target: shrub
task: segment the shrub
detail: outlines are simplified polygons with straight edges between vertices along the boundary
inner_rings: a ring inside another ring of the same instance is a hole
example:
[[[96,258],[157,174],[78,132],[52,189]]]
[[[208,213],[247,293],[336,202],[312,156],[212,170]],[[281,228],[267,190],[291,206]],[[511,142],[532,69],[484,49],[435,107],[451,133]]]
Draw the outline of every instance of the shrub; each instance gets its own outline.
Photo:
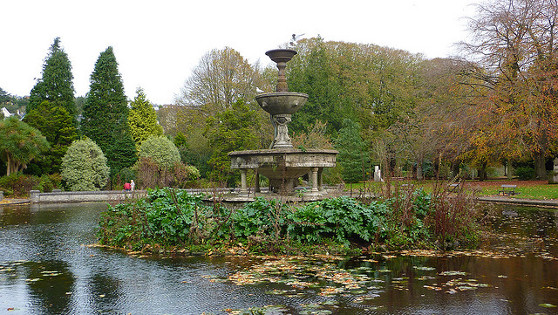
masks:
[[[519,181],[520,180],[531,180],[535,178],[536,177],[536,173],[533,167],[522,166],[515,169],[515,175],[518,176]]]
[[[124,203],[111,207],[107,211],[102,213],[100,223],[101,228],[98,233],[101,244],[106,244],[133,249],[139,249],[148,244],[157,244],[168,246],[190,243],[195,239],[204,227],[202,217],[207,219],[210,208],[203,204],[202,195],[192,195],[180,190],[168,189],[150,190],[147,197],[134,203]]]
[[[358,202],[354,199],[346,197],[340,197],[307,204],[294,211],[289,218],[291,223],[288,229],[291,236],[297,240],[315,242],[320,241],[324,238],[331,237],[341,243],[348,244],[350,239],[355,238],[366,241],[370,241],[372,235],[374,235],[379,228],[380,222],[376,216],[376,204],[372,204],[368,206]]]
[[[3,190],[6,196],[23,197],[27,196],[30,190],[34,189],[35,186],[40,183],[40,178],[36,176],[32,175],[25,175],[20,172],[16,173],[13,173],[8,176],[0,177],[0,190]]]
[[[276,200],[271,200],[271,201],[258,197],[255,201],[247,204],[243,207],[233,212],[232,217],[233,232],[236,237],[245,238],[258,235],[273,235],[278,238],[280,237],[281,229],[285,222],[284,218],[281,214],[283,205]]]
[[[167,138],[163,136],[150,136],[147,140],[143,141],[139,149],[139,158],[146,158],[150,159],[158,165],[162,169],[166,170],[170,169],[177,163],[181,162],[180,155],[178,150],[176,146]]]
[[[42,192],[50,192],[54,189],[55,185],[55,183],[53,183],[48,175],[45,174],[41,176],[39,180],[39,183],[33,187],[34,190],[38,190]]]
[[[455,248],[472,247],[476,246],[479,238],[479,228],[477,220],[478,215],[475,200],[472,195],[468,195],[462,188],[455,194],[450,194],[448,190],[440,186],[436,187],[432,195],[431,207],[432,209],[430,213],[425,219],[427,226],[433,233],[440,248],[447,249]]]
[[[109,168],[107,165],[107,160],[99,147],[90,138],[85,138],[81,140],[74,141],[68,149],[62,160],[62,169],[61,176],[70,190],[75,191],[84,191],[99,190],[106,185],[109,175]]]

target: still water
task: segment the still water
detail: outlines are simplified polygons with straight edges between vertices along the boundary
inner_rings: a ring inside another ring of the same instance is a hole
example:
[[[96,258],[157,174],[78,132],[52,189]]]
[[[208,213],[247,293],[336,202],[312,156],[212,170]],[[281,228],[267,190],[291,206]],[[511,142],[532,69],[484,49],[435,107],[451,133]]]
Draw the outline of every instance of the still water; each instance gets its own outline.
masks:
[[[116,251],[86,246],[96,242],[95,232],[98,216],[107,206],[101,203],[63,205],[0,207],[0,314],[203,314],[225,314],[234,310],[246,311],[251,308],[272,305],[282,305],[266,308],[269,314],[509,314],[558,313],[558,218],[558,212],[552,210],[506,206],[494,210],[491,221],[494,227],[491,241],[483,245],[486,250],[470,253],[439,254],[428,252],[380,254],[349,259],[313,259],[300,257],[279,259],[224,257],[152,257],[130,256]]]

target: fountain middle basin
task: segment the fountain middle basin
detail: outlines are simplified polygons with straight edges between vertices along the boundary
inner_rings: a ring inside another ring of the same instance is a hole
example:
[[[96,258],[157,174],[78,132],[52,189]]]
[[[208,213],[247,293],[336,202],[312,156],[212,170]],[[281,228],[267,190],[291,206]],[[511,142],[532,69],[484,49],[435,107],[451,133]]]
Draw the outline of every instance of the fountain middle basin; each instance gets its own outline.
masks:
[[[308,95],[303,93],[291,92],[274,92],[272,93],[265,93],[257,95],[256,98],[257,102],[260,104],[261,108],[272,115],[287,114],[292,114],[299,110],[299,108],[303,106],[308,99]]]

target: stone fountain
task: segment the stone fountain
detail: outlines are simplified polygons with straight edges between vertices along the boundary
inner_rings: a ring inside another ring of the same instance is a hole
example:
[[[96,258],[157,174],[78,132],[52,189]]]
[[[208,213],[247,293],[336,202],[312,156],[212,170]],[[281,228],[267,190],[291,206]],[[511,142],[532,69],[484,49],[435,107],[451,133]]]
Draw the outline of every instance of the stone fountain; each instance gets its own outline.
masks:
[[[256,95],[256,100],[262,109],[269,113],[274,129],[274,139],[269,149],[240,151],[236,151],[229,153],[232,169],[239,169],[241,173],[241,189],[240,194],[246,196],[249,192],[246,179],[248,170],[255,170],[256,178],[255,192],[260,193],[259,180],[259,174],[269,178],[270,192],[285,195],[294,195],[296,186],[300,177],[307,174],[312,184],[311,190],[301,192],[306,200],[316,200],[326,195],[322,182],[322,172],[324,168],[335,167],[337,151],[322,149],[310,149],[306,150],[294,149],[288,133],[288,124],[291,120],[291,116],[303,106],[308,98],[308,94],[289,92],[285,75],[286,64],[298,52],[288,49],[276,49],[265,52],[268,57],[277,64],[278,72],[278,80],[275,92]]]

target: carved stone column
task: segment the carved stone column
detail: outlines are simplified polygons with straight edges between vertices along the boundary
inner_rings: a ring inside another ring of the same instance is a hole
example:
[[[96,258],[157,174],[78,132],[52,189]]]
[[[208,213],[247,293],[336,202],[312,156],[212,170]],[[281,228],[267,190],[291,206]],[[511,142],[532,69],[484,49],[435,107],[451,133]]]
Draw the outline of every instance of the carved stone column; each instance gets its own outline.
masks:
[[[318,185],[318,168],[312,168],[312,188],[311,192],[313,193],[317,193],[319,192]]]
[[[249,194],[248,193],[247,182],[247,170],[245,169],[241,169],[241,185],[240,194],[245,195]]]

